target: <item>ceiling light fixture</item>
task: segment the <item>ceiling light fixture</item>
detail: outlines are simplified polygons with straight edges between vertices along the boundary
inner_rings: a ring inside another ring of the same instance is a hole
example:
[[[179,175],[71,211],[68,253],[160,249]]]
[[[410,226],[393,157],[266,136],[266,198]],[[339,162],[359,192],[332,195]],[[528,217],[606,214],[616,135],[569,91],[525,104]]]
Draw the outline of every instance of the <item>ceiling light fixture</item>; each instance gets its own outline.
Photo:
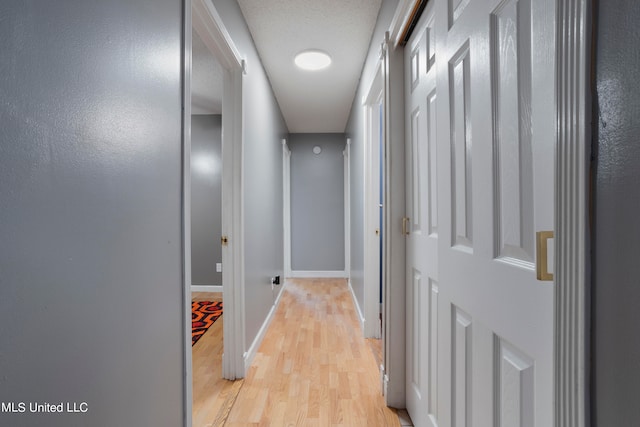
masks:
[[[310,49],[301,52],[296,55],[294,61],[296,65],[300,68],[304,70],[311,71],[316,71],[328,68],[332,61],[331,58],[327,53],[320,50],[314,49]]]

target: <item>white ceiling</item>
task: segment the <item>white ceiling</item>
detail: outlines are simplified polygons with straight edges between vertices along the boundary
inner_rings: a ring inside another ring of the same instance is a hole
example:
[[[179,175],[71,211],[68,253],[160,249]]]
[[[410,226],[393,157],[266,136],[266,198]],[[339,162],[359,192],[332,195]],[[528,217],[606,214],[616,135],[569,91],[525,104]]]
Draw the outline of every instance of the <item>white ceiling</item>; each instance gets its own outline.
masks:
[[[303,133],[344,132],[370,42],[380,6],[382,0],[237,0],[240,6],[253,38],[290,132]],[[329,53],[334,62],[328,69],[312,72],[299,70],[294,63],[294,56],[304,49],[319,49]]]
[[[222,83],[223,79],[222,68],[201,39],[195,30],[192,30],[192,80],[191,84],[192,98],[192,114],[221,114],[222,110]]]

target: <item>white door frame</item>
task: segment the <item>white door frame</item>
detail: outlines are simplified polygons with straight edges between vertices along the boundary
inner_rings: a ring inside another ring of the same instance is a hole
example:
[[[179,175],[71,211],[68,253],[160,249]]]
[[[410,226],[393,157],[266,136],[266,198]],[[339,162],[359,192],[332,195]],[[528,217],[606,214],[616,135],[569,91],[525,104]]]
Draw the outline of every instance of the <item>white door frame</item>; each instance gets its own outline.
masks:
[[[379,63],[368,91],[363,100],[364,114],[364,210],[364,313],[363,332],[365,338],[382,338],[379,318],[380,308],[379,296],[380,274],[379,268],[380,238],[375,231],[379,226],[379,211],[380,155],[380,146],[383,142],[380,137],[380,128],[383,124],[380,119],[379,107],[383,101],[382,63]]]
[[[283,158],[283,206],[284,256],[284,279],[291,276],[291,203],[290,180],[291,151],[287,144],[287,140],[282,138]]]
[[[243,186],[242,179],[243,149],[243,76],[245,72],[245,64],[229,35],[215,7],[210,0],[185,0],[184,5],[183,109],[182,186],[183,257],[184,341],[184,353],[185,425],[191,425],[192,398],[191,296],[191,184],[190,180],[191,158],[191,79],[192,27],[196,30],[205,44],[223,68],[222,141],[222,235],[228,237],[228,244],[222,249],[223,275],[223,298],[225,306],[225,319],[223,327],[224,351],[222,366],[222,377],[231,380],[244,377],[245,373],[243,360],[245,335],[244,314]]]
[[[588,425],[590,405],[589,396],[589,273],[589,186],[591,98],[590,90],[591,36],[591,0],[557,0],[556,69],[556,89],[557,93],[556,120],[555,199],[555,265],[554,370],[554,419],[556,427],[584,427]],[[390,28],[390,35],[393,47],[401,47],[402,39],[420,0],[400,0]]]
[[[405,164],[405,122],[404,51],[390,43],[390,33],[386,31],[381,53],[383,68],[384,100],[384,167],[385,171],[384,182],[384,227],[385,231],[384,242],[383,331],[383,338],[385,369],[383,378],[385,401],[388,406],[400,408],[406,407],[406,238],[403,225],[406,214],[405,191],[406,187]]]
[[[590,95],[591,59],[591,0],[557,0],[556,70],[557,92],[557,136],[555,173],[556,181],[555,220],[555,286],[554,399],[555,403],[554,418],[556,427],[586,427],[589,423],[590,400],[589,369],[590,324],[589,199],[591,140],[591,99]]]
[[[182,124],[183,128],[181,154],[182,158],[181,203],[182,227],[182,286],[184,334],[183,339],[183,369],[184,373],[183,384],[183,405],[184,409],[183,418],[185,427],[192,425],[193,387],[191,336],[191,283],[192,279],[191,270],[191,140],[191,80],[192,58],[192,25],[191,0],[185,0],[183,12],[184,17],[183,28],[182,72],[183,85],[182,90],[182,103],[183,109]]]
[[[344,174],[343,178],[344,184],[344,203],[345,221],[344,225],[345,243],[345,273],[350,286],[351,274],[351,210],[350,206],[351,202],[351,170],[350,166],[351,150],[351,138],[347,138],[344,150],[343,149],[344,165]]]

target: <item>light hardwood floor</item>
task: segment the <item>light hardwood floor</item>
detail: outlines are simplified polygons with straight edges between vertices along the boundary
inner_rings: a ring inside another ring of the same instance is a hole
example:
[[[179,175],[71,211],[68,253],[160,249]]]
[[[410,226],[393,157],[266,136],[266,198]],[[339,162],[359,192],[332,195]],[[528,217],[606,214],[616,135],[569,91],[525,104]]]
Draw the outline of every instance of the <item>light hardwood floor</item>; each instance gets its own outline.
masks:
[[[218,415],[224,413],[225,404],[230,396],[237,394],[237,386],[234,382],[221,379],[221,365],[223,346],[223,326],[224,316],[221,316],[199,340],[192,348],[193,376],[193,393],[192,426],[197,427],[210,427],[223,424],[218,421]],[[192,293],[192,300],[199,301],[222,301],[222,293]]]
[[[223,296],[222,292],[192,292],[192,301],[222,301]]]
[[[348,288],[345,280],[306,279],[289,281],[286,286],[279,307],[226,422],[228,427],[249,426],[401,426],[395,411],[386,407],[380,392],[379,374],[374,357],[361,332]]]

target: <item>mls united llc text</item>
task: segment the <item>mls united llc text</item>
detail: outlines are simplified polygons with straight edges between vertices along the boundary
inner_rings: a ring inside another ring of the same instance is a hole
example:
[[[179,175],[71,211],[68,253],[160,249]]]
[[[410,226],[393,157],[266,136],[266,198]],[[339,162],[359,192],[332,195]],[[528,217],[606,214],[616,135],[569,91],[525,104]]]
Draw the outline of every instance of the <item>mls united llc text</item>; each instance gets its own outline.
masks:
[[[87,402],[62,402],[53,404],[46,402],[42,403],[34,402],[1,402],[0,407],[2,413],[27,413],[25,412],[33,413],[87,413],[89,409]]]

